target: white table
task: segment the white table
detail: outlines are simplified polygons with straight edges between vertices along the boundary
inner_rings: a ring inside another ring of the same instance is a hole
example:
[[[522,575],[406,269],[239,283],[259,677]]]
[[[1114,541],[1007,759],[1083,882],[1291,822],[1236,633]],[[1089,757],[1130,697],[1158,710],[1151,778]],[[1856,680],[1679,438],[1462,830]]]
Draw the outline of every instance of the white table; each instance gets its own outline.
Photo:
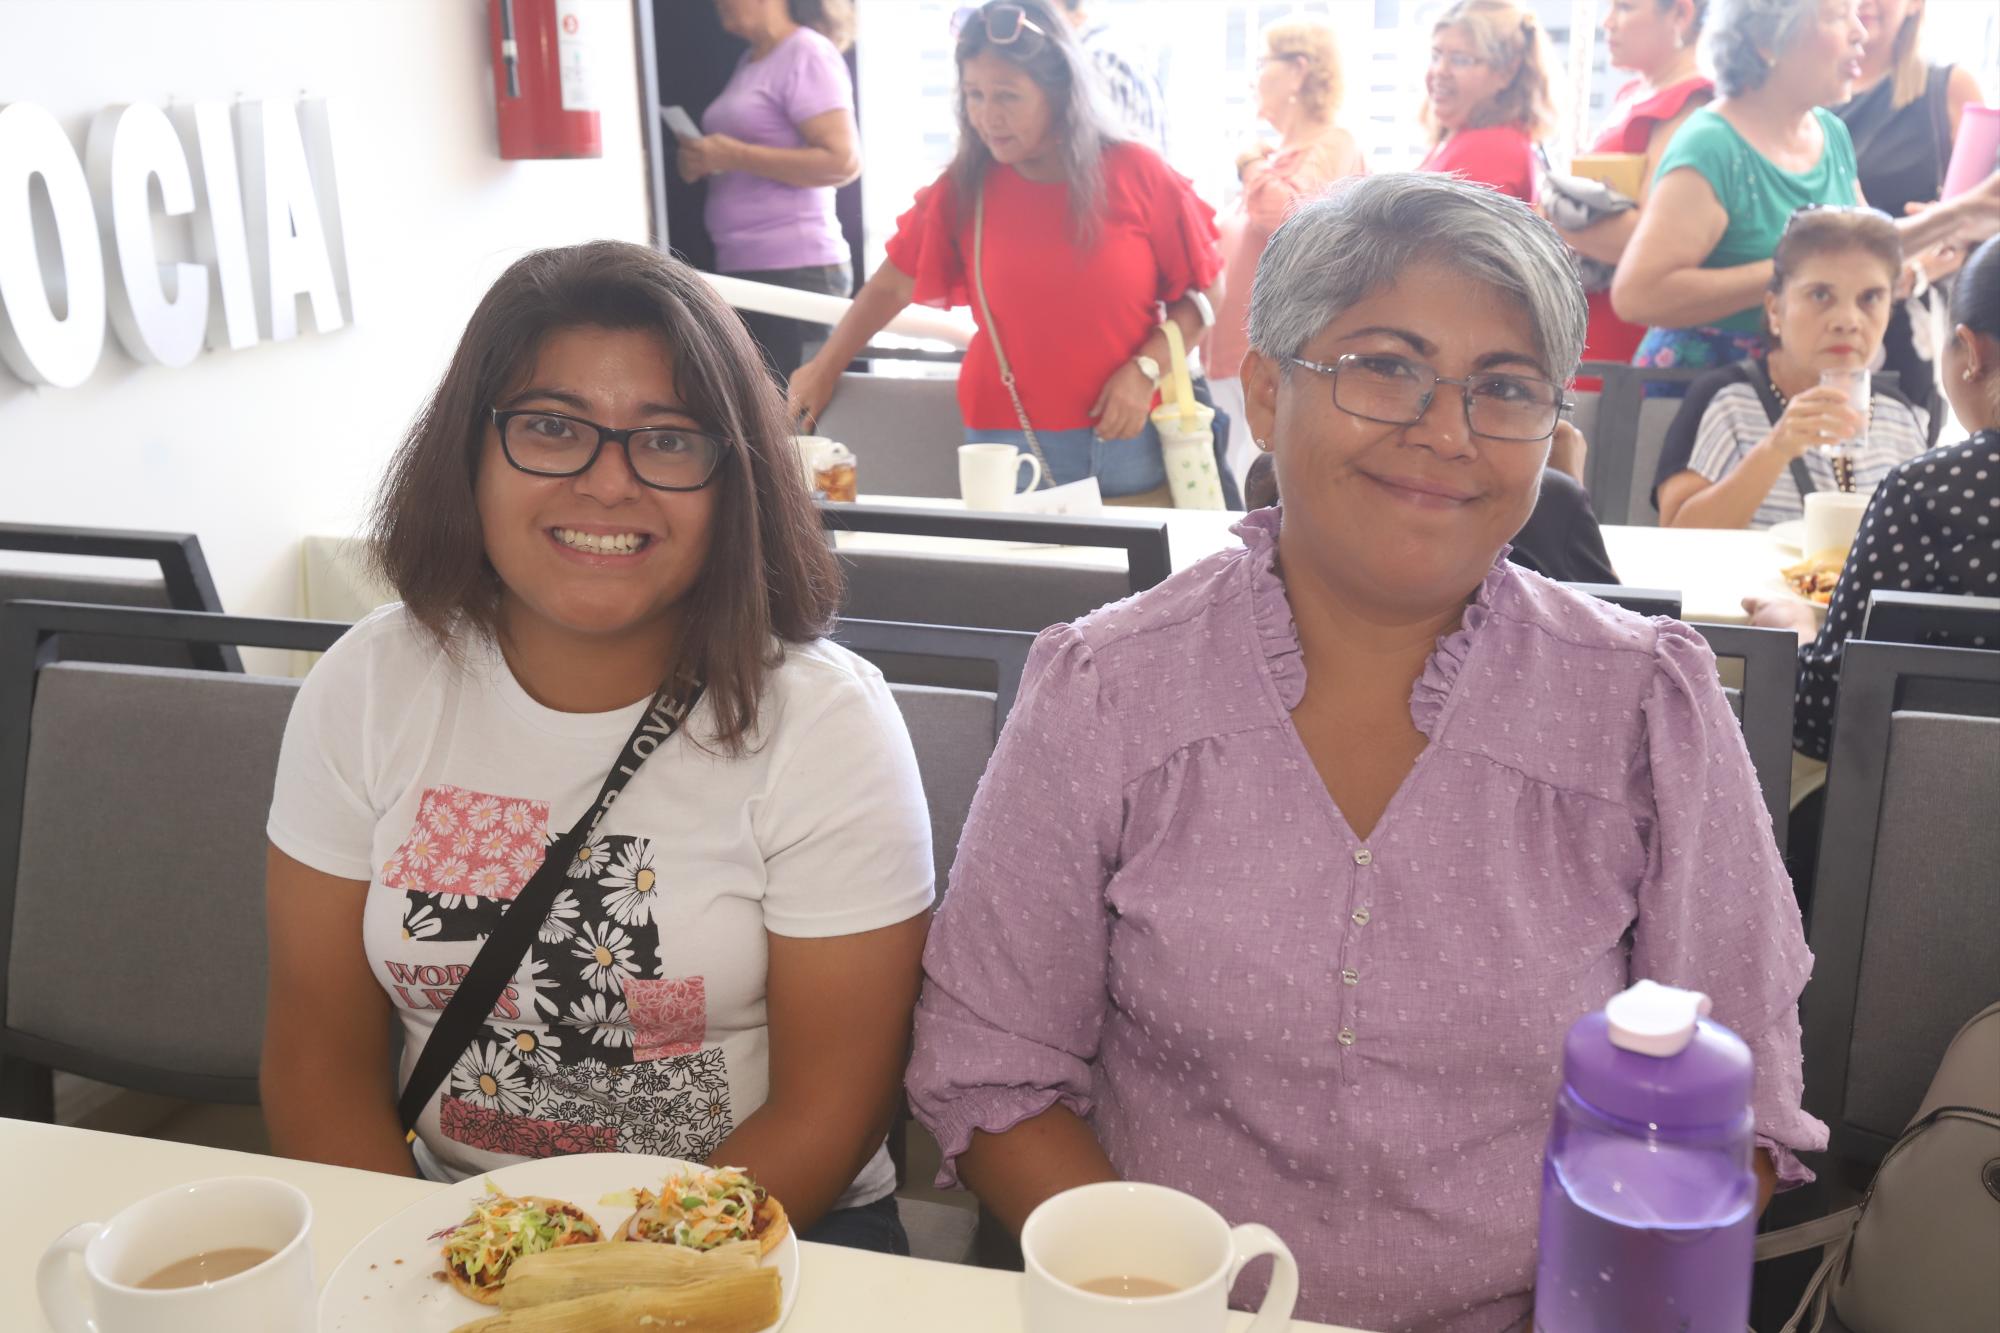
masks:
[[[387,1219],[441,1187],[429,1182],[237,1152],[0,1118],[0,1197],[7,1207],[0,1248],[0,1329],[27,1333],[46,1329],[35,1292],[34,1270],[42,1248],[75,1222],[104,1218],[145,1195],[191,1180],[239,1173],[287,1180],[307,1193],[315,1210],[312,1240],[319,1281],[323,1283],[345,1253]],[[1013,1274],[804,1243],[798,1302],[784,1333],[1022,1333]],[[1322,1325],[1295,1321],[1293,1333],[1357,1333]],[[1247,1327],[1248,1315],[1237,1315],[1230,1329]]]
[[[1763,530],[1711,530],[1608,526],[1603,529],[1606,547],[1624,585],[1681,592],[1684,620],[1744,624],[1741,602],[1746,595],[1791,596],[1779,571],[1798,557]],[[368,572],[353,537],[312,534],[302,544],[303,613],[312,618],[351,621],[395,597]],[[1010,543],[871,533],[839,533],[836,539],[841,549],[943,554],[1000,561],[1123,568],[1124,553],[1110,548],[1024,546]],[[1223,511],[1107,507],[1105,516],[1161,520],[1167,524],[1172,564],[1176,571],[1239,542],[1230,530],[1242,515]],[[963,509],[957,499],[862,496],[867,504],[914,508]]]

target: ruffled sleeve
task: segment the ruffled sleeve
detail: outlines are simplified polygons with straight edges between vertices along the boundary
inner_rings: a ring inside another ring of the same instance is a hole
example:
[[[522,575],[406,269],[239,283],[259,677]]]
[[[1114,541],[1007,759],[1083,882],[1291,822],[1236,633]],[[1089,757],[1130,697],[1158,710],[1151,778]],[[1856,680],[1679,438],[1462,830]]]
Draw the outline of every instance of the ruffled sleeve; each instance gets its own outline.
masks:
[[[1798,910],[1742,735],[1722,692],[1712,654],[1695,632],[1675,622],[1658,620],[1655,676],[1644,702],[1645,731],[1632,802],[1644,825],[1647,859],[1632,938],[1630,976],[1704,992],[1713,999],[1715,1019],[1733,1030],[1751,1046],[1756,1070],[1754,1109],[1759,1144],[1770,1151],[1782,1187],[1805,1182],[1812,1175],[1792,1154],[1826,1147],[1827,1127],[1802,1109],[1803,1069],[1797,1002],[1813,965]]]
[[[1282,520],[1281,507],[1256,510],[1231,527],[1249,551],[1251,614],[1269,676],[1287,713],[1299,705],[1305,692],[1307,673],[1296,625],[1282,579],[1276,568],[1277,536]]]
[[[1148,233],[1159,276],[1156,296],[1163,302],[1173,302],[1193,290],[1205,290],[1213,285],[1223,269],[1215,211],[1196,194],[1191,181],[1168,166],[1151,151],[1128,144],[1121,151],[1145,160]]]
[[[960,216],[954,187],[947,173],[918,191],[910,208],[898,218],[895,232],[885,247],[887,260],[914,280],[912,301],[943,309],[968,305],[971,299],[958,232]]]
[[[956,1184],[956,1161],[976,1130],[1000,1134],[1060,1102],[1080,1117],[1091,1113],[1092,1071],[1107,1007],[1110,920],[1103,901],[1123,830],[1122,744],[1090,650],[1078,630],[1065,624],[1042,633],[1026,666],[1021,693],[969,810],[951,877],[925,949],[925,977],[906,1082],[915,1116],[934,1135],[943,1153],[938,1185]]]

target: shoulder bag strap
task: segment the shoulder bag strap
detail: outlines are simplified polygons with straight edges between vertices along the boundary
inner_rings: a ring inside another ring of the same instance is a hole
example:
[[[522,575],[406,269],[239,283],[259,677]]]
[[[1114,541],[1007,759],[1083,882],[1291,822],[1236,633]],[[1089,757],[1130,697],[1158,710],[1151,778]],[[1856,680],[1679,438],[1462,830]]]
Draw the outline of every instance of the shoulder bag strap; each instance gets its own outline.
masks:
[[[1043,478],[1052,478],[1052,472],[1018,393],[1015,377],[1003,349],[998,331],[988,304],[983,279],[983,178],[976,189],[973,237],[973,258],[972,273],[975,294],[988,339],[992,346],[1002,382],[1007,391],[1032,454],[1041,468]]]
[[[569,868],[620,793],[648,756],[676,734],[703,694],[699,683],[684,696],[663,687],[631,733],[590,807],[548,850],[541,865],[505,911],[484,943],[432,1030],[398,1099],[398,1114],[408,1142],[415,1139],[415,1126],[427,1103],[487,1020],[569,877]]]

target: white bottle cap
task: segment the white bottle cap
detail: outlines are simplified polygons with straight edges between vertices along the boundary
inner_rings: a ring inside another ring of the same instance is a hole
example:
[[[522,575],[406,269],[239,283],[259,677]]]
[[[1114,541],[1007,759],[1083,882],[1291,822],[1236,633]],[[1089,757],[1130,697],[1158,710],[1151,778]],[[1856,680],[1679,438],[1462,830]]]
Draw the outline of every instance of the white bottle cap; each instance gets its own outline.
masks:
[[[1711,999],[1703,993],[1666,986],[1643,979],[1611,999],[1606,1006],[1609,1040],[1618,1048],[1660,1058],[1678,1055],[1692,1041],[1698,1020],[1711,1012]]]

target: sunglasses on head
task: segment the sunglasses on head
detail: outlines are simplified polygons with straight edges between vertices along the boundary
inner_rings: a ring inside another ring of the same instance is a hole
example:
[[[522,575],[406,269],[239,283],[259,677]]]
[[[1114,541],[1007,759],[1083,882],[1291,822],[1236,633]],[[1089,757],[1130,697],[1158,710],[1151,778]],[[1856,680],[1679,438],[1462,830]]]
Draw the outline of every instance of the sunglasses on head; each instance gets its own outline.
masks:
[[[976,20],[982,22],[987,40],[994,45],[1009,45],[1019,40],[1026,31],[1046,39],[1050,35],[1027,14],[1022,5],[999,3],[976,7],[965,7],[958,10],[952,20],[952,33],[959,35],[968,24]]]

